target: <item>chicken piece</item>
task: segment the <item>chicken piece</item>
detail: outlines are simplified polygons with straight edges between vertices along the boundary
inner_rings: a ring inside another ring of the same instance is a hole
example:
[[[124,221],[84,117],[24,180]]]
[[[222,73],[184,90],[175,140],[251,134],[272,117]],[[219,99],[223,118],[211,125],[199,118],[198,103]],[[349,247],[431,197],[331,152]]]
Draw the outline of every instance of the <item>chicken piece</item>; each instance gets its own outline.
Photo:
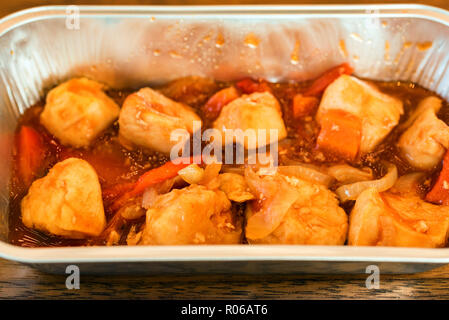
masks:
[[[119,114],[119,106],[109,97],[103,92],[104,86],[98,82],[84,78],[76,78],[63,83],[50,91],[46,98],[46,104],[40,117],[40,121],[46,128],[51,133],[64,145],[76,147],[87,147],[98,135],[115,121]]]
[[[232,213],[231,204],[225,193],[219,190],[211,190],[199,185],[192,185],[182,189],[175,189],[168,193],[158,197],[146,214],[146,222],[140,243],[144,245],[172,245],[195,244],[235,244],[240,243],[242,231],[240,225],[241,221]]]
[[[33,182],[27,194],[23,199],[21,203],[22,221],[25,226],[48,232],[52,234],[72,238],[84,238],[90,236],[99,236],[105,227],[106,222],[102,199],[101,187],[96,173],[91,165],[84,160],[76,158],[69,158],[58,163],[50,170],[46,176]]]
[[[373,187],[362,192],[357,199],[354,207],[350,215],[350,222],[348,240],[348,245],[363,246],[388,246],[411,247],[443,247],[447,242],[449,234],[449,212],[447,207],[430,204],[422,200],[416,195],[387,192],[380,193]]]
[[[270,92],[258,92],[248,95],[244,95],[234,100],[223,107],[219,116],[213,124],[213,127],[222,133],[223,143],[231,141],[225,141],[226,132],[230,133],[234,130],[241,129],[244,134],[247,129],[252,130],[247,136],[234,134],[232,137],[234,142],[243,144],[246,149],[250,149],[254,147],[259,147],[284,139],[287,135],[286,129],[282,117],[281,109],[277,100]],[[266,130],[265,137],[260,136],[259,129]],[[275,130],[278,135],[271,135],[270,130]]]
[[[322,185],[291,177],[278,174],[261,177],[250,170],[246,170],[245,174],[247,182],[257,200],[248,203],[246,212],[247,218],[247,224],[245,230],[248,241],[252,244],[302,244],[325,245],[343,245],[346,239],[348,224],[348,219],[344,210],[340,208],[335,194]]]
[[[442,104],[441,100],[435,97],[428,97],[421,101],[416,111],[411,116],[409,121],[410,125],[406,131],[399,137],[398,146],[402,153],[410,164],[418,169],[427,170],[431,169],[440,163],[444,155],[446,150],[449,146],[449,127],[442,121],[436,115]]]
[[[362,125],[362,130],[359,153],[361,155],[365,154],[373,150],[388,134],[398,123],[401,115],[403,114],[403,105],[401,101],[397,99],[382,93],[373,85],[348,75],[342,75],[328,86],[323,95],[317,114],[317,121],[330,110],[341,110],[360,118]]]
[[[180,141],[171,141],[170,138],[172,132],[177,129],[183,129],[192,135],[194,128],[194,121],[201,123],[199,116],[188,106],[174,101],[168,98],[156,91],[149,88],[143,88],[127,97],[122,107],[119,118],[119,133],[121,141],[127,146],[141,146],[165,153],[170,153],[172,147],[176,145]]]

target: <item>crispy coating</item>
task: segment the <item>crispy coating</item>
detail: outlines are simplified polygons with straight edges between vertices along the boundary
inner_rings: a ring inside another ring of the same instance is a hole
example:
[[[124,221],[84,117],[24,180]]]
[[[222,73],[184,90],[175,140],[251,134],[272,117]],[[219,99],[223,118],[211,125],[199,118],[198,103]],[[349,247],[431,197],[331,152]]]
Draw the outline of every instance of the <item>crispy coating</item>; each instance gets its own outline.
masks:
[[[225,193],[219,190],[211,190],[203,186],[197,185],[192,185],[182,189],[175,189],[168,193],[158,197],[146,214],[146,221],[140,244],[149,245],[172,245],[195,244],[240,244],[242,231],[241,226],[241,219],[233,215],[231,208],[231,204]]]
[[[59,139],[62,144],[77,147],[87,147],[98,135],[115,121],[119,114],[119,106],[103,92],[103,85],[95,81],[84,78],[75,78],[61,84],[49,92],[46,98],[46,105],[40,117],[41,122],[49,132]]]
[[[387,246],[410,247],[443,247],[447,243],[449,228],[449,211],[447,206],[439,206],[425,202],[416,195],[397,194],[392,192],[387,192],[379,193],[376,189],[372,188],[366,190],[360,194],[350,215],[350,223],[348,239],[348,245],[365,246]]]
[[[431,169],[440,163],[444,155],[446,150],[449,146],[449,127],[435,115],[441,107],[442,102],[439,98],[433,97],[428,97],[421,101],[415,113],[411,116],[411,120],[415,119],[399,139],[398,146],[409,163],[414,167],[425,170]]]
[[[70,158],[56,164],[46,176],[33,182],[27,194],[23,199],[21,203],[22,221],[25,226],[69,238],[83,238],[87,236],[98,236],[104,229],[106,222],[102,199],[101,189],[96,172],[88,162],[77,158]]]
[[[249,95],[244,95],[234,100],[223,107],[219,116],[214,122],[213,127],[222,133],[223,143],[225,143],[225,136],[227,131],[240,129],[244,132],[249,129],[254,131],[254,135],[248,135],[247,138],[237,136],[233,138],[233,141],[243,144],[247,150],[253,147],[260,147],[285,138],[287,134],[279,104],[275,97],[270,92],[257,92]],[[258,129],[266,130],[266,134],[265,139],[259,135]],[[276,130],[277,136],[270,134],[270,130]]]
[[[119,134],[122,142],[127,146],[139,146],[151,149],[165,153],[170,153],[172,147],[176,145],[179,141],[171,141],[170,137],[173,132],[178,129],[182,129],[191,134],[193,133],[194,121],[202,122],[199,117],[189,106],[174,101],[166,97],[160,93],[150,88],[143,88],[127,97],[120,112],[119,121]]]

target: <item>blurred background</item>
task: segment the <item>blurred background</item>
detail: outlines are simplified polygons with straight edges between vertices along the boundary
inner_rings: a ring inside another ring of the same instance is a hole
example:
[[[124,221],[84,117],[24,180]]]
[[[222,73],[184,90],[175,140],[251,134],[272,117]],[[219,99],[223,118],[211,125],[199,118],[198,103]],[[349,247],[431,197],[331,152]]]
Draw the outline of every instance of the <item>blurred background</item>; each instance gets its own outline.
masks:
[[[418,3],[436,6],[449,10],[449,0],[424,0],[420,1],[402,0],[391,1],[387,0],[360,0],[356,1],[352,0],[297,0],[283,0],[279,1],[273,0],[264,1],[262,0],[156,0],[146,1],[142,0],[138,1],[134,0],[98,0],[92,1],[80,0],[49,0],[45,1],[33,0],[14,0],[12,1],[2,1],[0,5],[0,16],[2,17],[13,12],[27,8],[36,6],[51,5],[68,5],[72,4],[85,5],[89,4],[90,5],[209,5],[244,4],[248,5],[263,4],[366,4],[389,3]]]

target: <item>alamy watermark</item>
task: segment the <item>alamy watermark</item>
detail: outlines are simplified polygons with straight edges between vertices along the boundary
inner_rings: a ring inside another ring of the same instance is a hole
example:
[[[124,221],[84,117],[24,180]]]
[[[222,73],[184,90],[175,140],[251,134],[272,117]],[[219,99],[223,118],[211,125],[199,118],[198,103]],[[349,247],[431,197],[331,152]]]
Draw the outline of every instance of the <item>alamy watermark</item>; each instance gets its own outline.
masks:
[[[80,28],[80,10],[78,6],[74,5],[71,5],[66,7],[66,16],[65,25],[67,29],[72,30],[79,30]]]
[[[273,167],[278,167],[278,139],[279,135],[277,129],[227,129],[219,130],[215,128],[211,128],[201,131],[201,121],[193,121],[193,140],[189,131],[185,129],[177,129],[171,132],[170,140],[177,143],[172,148],[170,154],[170,160],[176,164],[183,163],[185,164],[194,163],[198,164],[203,163],[209,164],[213,162],[217,162],[227,164],[258,164]],[[190,158],[190,154],[202,156]],[[202,149],[202,142],[208,143]]]
[[[78,266],[74,265],[68,265],[66,268],[65,273],[68,274],[68,275],[65,282],[66,288],[70,290],[76,289],[80,289],[80,270]]]
[[[376,265],[370,265],[366,267],[365,273],[369,275],[365,281],[365,285],[367,289],[380,289],[380,270],[378,266]]]

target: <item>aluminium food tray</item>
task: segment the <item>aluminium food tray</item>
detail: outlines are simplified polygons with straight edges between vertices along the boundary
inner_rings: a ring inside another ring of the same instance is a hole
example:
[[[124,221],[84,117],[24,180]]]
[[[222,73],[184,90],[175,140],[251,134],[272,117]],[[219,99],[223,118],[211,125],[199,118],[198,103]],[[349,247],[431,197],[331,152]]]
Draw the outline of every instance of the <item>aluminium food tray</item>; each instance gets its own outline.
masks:
[[[191,246],[83,247],[57,248],[23,248],[7,244],[9,189],[13,133],[19,116],[25,109],[43,97],[49,88],[69,77],[84,75],[117,88],[154,84],[189,75],[209,76],[221,80],[230,80],[248,76],[265,78],[271,81],[301,80],[310,79],[332,66],[348,60],[354,68],[357,76],[381,80],[410,80],[436,92],[445,99],[449,99],[449,12],[432,7],[417,5],[389,5],[343,6],[120,6],[39,7],[15,13],[0,20],[0,257],[28,264],[48,272],[63,273],[67,265],[77,264],[82,273],[123,274],[154,273],[250,273],[364,273],[368,265],[378,265],[381,273],[409,273],[427,270],[449,262],[449,248],[435,249],[372,247],[275,245]],[[79,29],[76,15],[79,9]]]

